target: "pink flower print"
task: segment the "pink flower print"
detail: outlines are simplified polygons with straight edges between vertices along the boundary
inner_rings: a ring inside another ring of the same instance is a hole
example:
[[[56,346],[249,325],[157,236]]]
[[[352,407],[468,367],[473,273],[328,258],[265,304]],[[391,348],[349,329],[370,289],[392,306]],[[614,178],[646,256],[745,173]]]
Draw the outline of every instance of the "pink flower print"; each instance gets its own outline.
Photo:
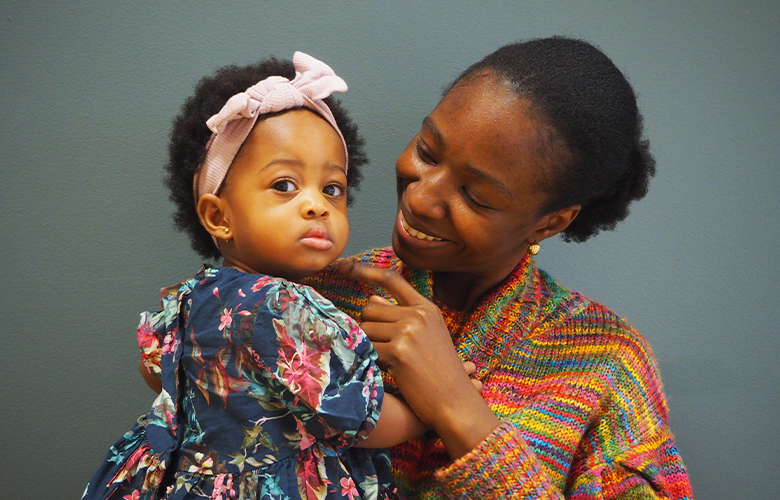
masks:
[[[158,347],[159,345],[158,338],[153,330],[149,326],[148,322],[144,321],[137,329],[137,337],[140,348],[153,347]]]
[[[269,276],[265,276],[258,279],[251,289],[252,292],[257,292],[260,290],[268,283],[273,279]]]
[[[364,337],[364,333],[357,324],[352,324],[348,333],[347,338],[347,344],[349,348],[354,350],[361,342]]]
[[[228,474],[219,474],[215,477],[212,495],[212,500],[221,500],[235,497],[235,492],[232,487],[232,475]],[[223,493],[227,495],[223,498]],[[228,481],[224,481],[226,477]]]
[[[242,290],[240,288],[238,291],[238,295],[241,297],[246,297],[246,296]]]
[[[215,297],[219,298],[219,296],[218,287],[214,287],[212,293]]]
[[[224,308],[221,317],[221,322],[219,328],[220,332],[226,327],[230,327],[232,323],[232,308],[228,310],[228,309]]]
[[[173,351],[176,345],[176,327],[174,329],[167,333],[164,339],[164,343],[162,351],[162,355],[166,355]]]
[[[315,443],[315,439],[306,429],[300,421],[296,419],[297,430],[301,437],[300,446],[298,447],[302,450],[307,449]]]
[[[325,348],[321,351],[316,348],[310,348],[304,343],[297,344],[295,340],[288,335],[285,323],[277,319],[273,319],[273,325],[276,332],[279,345],[278,352],[278,361],[279,375],[287,387],[299,398],[315,411],[320,407],[324,390],[329,380],[329,374],[326,370],[329,356],[325,356]]]
[[[123,497],[124,500],[140,500],[140,494],[138,490],[134,490],[132,493]]]
[[[356,489],[353,479],[350,477],[343,477],[340,481],[342,488],[341,492],[342,496],[348,496],[350,500],[354,500],[354,497],[359,497],[358,491]]]

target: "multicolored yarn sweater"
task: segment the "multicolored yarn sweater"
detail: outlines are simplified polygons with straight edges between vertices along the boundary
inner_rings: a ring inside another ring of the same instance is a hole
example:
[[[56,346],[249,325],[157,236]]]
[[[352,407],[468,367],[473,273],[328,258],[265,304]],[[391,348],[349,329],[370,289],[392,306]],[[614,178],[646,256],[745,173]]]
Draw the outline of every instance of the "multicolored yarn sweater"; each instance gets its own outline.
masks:
[[[508,278],[467,315],[438,303],[461,358],[477,364],[476,376],[484,382],[482,395],[503,424],[476,448],[453,463],[438,437],[426,435],[393,448],[393,469],[399,486],[412,499],[506,499],[510,498],[631,499],[645,498],[692,499],[690,483],[667,422],[668,411],[656,365],[647,343],[626,320],[580,294],[562,288],[526,256]],[[371,293],[387,296],[386,292],[347,280],[331,267],[310,278],[308,282],[340,308],[357,318]],[[431,272],[408,269],[390,249],[378,249],[347,259],[397,271],[422,294],[433,301]]]

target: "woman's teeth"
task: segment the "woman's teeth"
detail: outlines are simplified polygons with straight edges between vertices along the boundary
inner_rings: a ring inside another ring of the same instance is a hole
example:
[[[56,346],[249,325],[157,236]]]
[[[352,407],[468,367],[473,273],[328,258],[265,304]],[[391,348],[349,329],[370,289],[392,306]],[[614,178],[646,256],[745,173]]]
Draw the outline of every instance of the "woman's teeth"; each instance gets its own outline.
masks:
[[[432,236],[428,235],[409,226],[401,213],[401,223],[403,228],[412,236],[416,238],[421,240],[434,241],[442,241],[442,238]]]

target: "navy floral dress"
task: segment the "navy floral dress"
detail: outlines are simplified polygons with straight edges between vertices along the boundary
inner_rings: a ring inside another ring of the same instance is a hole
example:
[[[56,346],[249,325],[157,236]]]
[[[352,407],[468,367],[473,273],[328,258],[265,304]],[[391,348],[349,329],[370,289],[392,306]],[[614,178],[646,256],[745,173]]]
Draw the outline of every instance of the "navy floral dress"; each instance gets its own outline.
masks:
[[[370,433],[378,419],[383,392],[381,374],[376,365],[376,353],[357,323],[308,286],[265,275],[249,274],[230,268],[205,268],[192,279],[162,291],[162,312],[142,313],[138,334],[145,366],[161,376],[163,389],[148,413],[110,449],[103,464],[87,486],[83,499],[161,499],[338,499],[393,498],[388,455],[380,451],[352,447]]]

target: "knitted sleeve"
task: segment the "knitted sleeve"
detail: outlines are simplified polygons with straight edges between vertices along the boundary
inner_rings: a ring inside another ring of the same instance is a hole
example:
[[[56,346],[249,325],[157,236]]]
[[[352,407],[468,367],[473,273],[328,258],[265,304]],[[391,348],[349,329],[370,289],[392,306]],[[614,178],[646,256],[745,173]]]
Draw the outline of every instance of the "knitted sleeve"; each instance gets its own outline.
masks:
[[[521,408],[476,448],[449,466],[435,473],[439,487],[451,498],[519,499],[562,498],[583,500],[651,498],[683,500],[692,498],[689,481],[668,424],[666,403],[654,358],[645,340],[626,322],[599,305],[592,304],[559,324],[546,326],[546,333],[528,341],[537,347],[557,342],[571,350],[567,363],[571,368],[554,372],[556,377],[568,379],[569,383],[550,393],[545,406],[547,413],[529,418],[531,407]],[[579,443],[570,466],[560,469],[553,443],[567,438],[561,434],[567,430],[567,404],[587,405],[582,393],[585,388],[600,387],[598,404],[592,405],[583,435],[574,441]],[[536,365],[561,363],[547,363],[553,356],[536,359]],[[557,478],[550,473],[558,469]]]
[[[564,498],[560,491],[556,491],[542,468],[540,468],[535,454],[526,444],[519,432],[509,423],[504,423],[474,449],[447,467],[436,472],[435,476],[446,497],[456,499],[483,498],[481,499]]]
[[[609,464],[601,464],[597,467],[572,474],[568,479],[566,492],[555,487],[532,449],[528,446],[518,430],[511,423],[504,423],[472,451],[449,466],[436,472],[436,479],[446,497],[456,499],[564,499],[590,500],[603,499],[632,499],[636,498],[689,500],[693,498],[687,476],[672,437],[667,429],[662,429],[658,434],[628,450]]]

